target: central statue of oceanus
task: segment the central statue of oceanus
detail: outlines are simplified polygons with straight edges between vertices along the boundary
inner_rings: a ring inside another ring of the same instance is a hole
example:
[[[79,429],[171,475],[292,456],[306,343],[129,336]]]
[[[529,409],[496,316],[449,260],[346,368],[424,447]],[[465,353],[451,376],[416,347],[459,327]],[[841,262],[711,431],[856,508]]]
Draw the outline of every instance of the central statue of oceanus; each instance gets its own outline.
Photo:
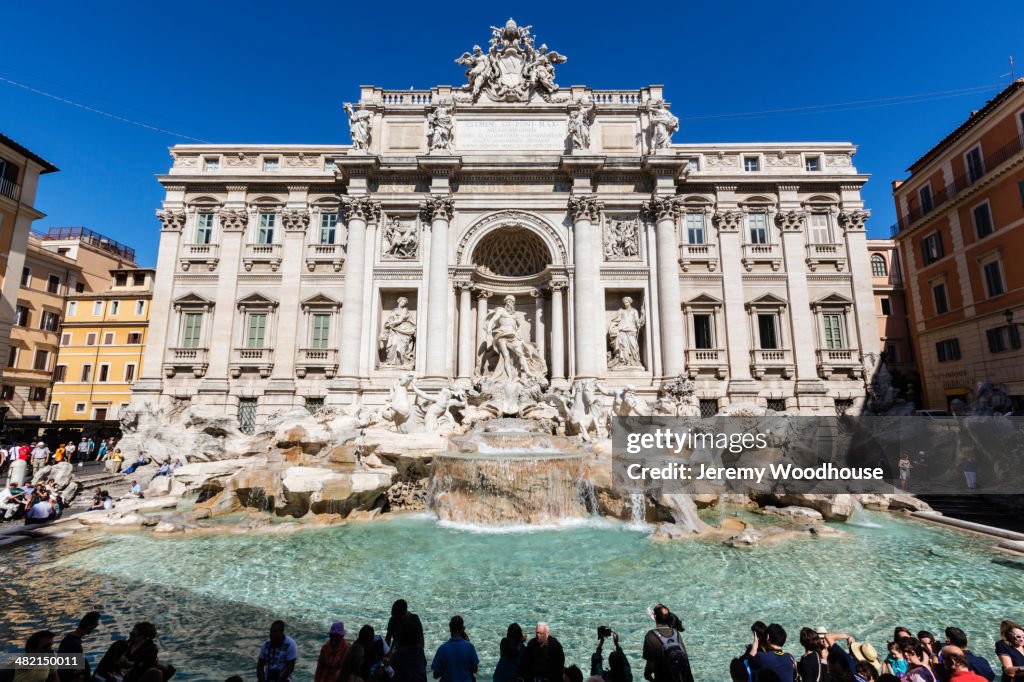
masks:
[[[497,360],[493,370],[481,372],[496,378],[503,378],[511,381],[532,380],[546,383],[547,366],[536,346],[523,338],[521,322],[515,311],[515,296],[507,295],[504,299],[504,306],[491,311],[486,319],[485,330],[491,341],[489,348],[485,352],[483,360],[486,369],[488,355]]]

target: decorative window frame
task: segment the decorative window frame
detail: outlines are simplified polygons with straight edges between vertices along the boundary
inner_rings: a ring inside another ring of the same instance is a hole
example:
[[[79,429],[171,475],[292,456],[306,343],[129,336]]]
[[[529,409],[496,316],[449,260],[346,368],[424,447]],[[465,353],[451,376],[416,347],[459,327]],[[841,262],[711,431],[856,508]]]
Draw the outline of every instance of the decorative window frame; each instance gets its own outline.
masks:
[[[890,268],[888,259],[882,253],[876,252],[870,255],[869,260],[869,265],[871,269],[872,277],[883,277],[888,278],[890,273]],[[874,263],[879,261],[882,263],[884,274],[876,274],[875,270]]]
[[[1006,294],[1008,290],[1005,268],[1002,258],[1002,248],[996,248],[976,257],[976,261],[980,278],[986,295],[986,301]],[[998,269],[1002,286],[1002,292],[993,295],[989,290],[988,283],[985,273],[985,268],[992,263],[996,264]]]
[[[259,371],[261,378],[268,378],[273,368],[273,350],[276,344],[277,318],[278,301],[269,298],[259,293],[252,293],[236,301],[236,309],[239,313],[235,318],[233,338],[239,340],[234,348],[230,371],[233,378],[239,378],[243,368],[255,368]],[[249,320],[252,314],[267,314],[264,344],[258,348],[250,348],[246,346]]]
[[[938,316],[947,314],[952,310],[950,302],[950,295],[947,275],[944,273],[928,280],[928,288],[930,301],[933,311],[934,316]],[[943,285],[946,307],[946,312],[939,312],[935,295],[935,288]]]
[[[984,150],[980,139],[962,152],[962,158],[965,174],[968,179],[969,183],[973,183],[984,177],[988,170],[985,165]],[[980,160],[981,168],[980,173],[977,177],[972,179],[970,175],[970,164],[967,157],[975,150],[978,150],[978,155]]]
[[[338,367],[338,349],[340,342],[339,326],[342,303],[322,293],[318,293],[302,301],[301,306],[303,316],[301,341],[299,351],[299,357],[296,363],[296,373],[299,378],[304,378],[311,367],[323,368],[327,378],[334,378]],[[328,346],[324,349],[312,349],[313,317],[318,314],[330,314]]]
[[[988,198],[986,198],[970,206],[969,210],[971,223],[973,227],[974,237],[976,241],[980,241],[993,235],[998,231],[991,202]],[[983,236],[979,234],[975,211],[983,205],[987,207],[991,230],[988,234]]]
[[[802,168],[804,172],[818,174],[824,173],[825,165],[824,155],[819,152],[804,152],[801,154]],[[813,158],[818,160],[818,169],[816,170],[807,169],[808,161]]]
[[[718,379],[725,379],[728,375],[728,360],[725,354],[725,346],[722,342],[725,334],[724,301],[707,293],[702,293],[683,303],[686,346],[686,350],[695,352],[704,351],[717,351],[719,355],[719,363],[714,366],[715,373]],[[695,315],[709,315],[711,319],[712,347],[708,349],[696,349]],[[694,379],[703,365],[695,366],[688,362],[687,365],[690,378]]]
[[[174,300],[172,304],[174,315],[171,337],[174,341],[164,362],[164,373],[169,379],[175,375],[177,367],[186,366],[192,370],[196,378],[201,378],[205,373],[208,366],[207,359],[210,344],[212,321],[212,315],[215,305],[213,301],[194,293],[187,293]],[[197,313],[202,314],[199,345],[185,350],[182,346],[185,315],[189,313]],[[174,353],[178,348],[188,351],[195,351],[194,357],[187,360],[176,359]]]

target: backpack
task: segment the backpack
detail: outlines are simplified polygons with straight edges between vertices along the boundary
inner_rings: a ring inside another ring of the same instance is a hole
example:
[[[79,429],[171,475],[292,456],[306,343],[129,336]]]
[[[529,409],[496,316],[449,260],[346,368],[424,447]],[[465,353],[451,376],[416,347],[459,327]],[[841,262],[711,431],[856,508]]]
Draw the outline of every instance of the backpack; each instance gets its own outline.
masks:
[[[663,636],[656,627],[653,631],[661,642],[662,648],[662,660],[661,669],[668,674],[668,680],[658,680],[658,682],[693,682],[693,678],[689,663],[688,656],[681,642],[678,631],[673,630],[672,634],[668,637]]]

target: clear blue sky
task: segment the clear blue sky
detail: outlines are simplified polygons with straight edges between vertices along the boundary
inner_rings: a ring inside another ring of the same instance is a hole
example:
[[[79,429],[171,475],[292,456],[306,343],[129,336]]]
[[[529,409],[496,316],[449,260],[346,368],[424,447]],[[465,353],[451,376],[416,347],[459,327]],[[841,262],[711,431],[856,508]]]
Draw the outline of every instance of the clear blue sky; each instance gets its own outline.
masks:
[[[513,16],[522,24],[532,24],[539,40],[570,58],[556,73],[559,85],[584,84],[598,88],[629,88],[661,83],[682,123],[676,142],[753,141],[851,141],[860,147],[854,163],[872,177],[863,194],[872,213],[870,236],[886,236],[894,217],[889,185],[911,162],[1009,82],[1007,56],[1017,55],[1019,76],[1024,74],[1024,2],[1007,0],[971,2],[620,2],[616,4],[535,2],[312,2],[296,3],[208,2],[10,2],[2,10],[7,31],[0,61],[0,76],[95,108],[203,140],[220,143],[348,143],[341,102],[356,99],[360,83],[399,89],[463,83],[463,70],[452,59],[489,37],[488,27]],[[49,215],[36,226],[83,225],[135,246],[142,266],[154,264],[160,229],[154,214],[164,194],[153,176],[169,168],[168,146],[189,140],[116,121],[0,81],[0,130],[57,165],[62,172],[44,177],[36,205]],[[728,118],[705,117],[933,93],[988,85],[987,89],[889,106],[865,105],[792,114]]]

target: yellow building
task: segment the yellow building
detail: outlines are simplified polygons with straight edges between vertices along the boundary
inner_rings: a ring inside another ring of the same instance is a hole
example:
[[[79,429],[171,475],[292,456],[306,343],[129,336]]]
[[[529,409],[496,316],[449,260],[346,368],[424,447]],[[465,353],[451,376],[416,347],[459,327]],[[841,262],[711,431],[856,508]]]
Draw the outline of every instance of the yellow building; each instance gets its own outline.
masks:
[[[107,291],[110,287],[111,269],[134,266],[134,250],[95,232],[79,227],[56,227],[42,233],[31,232],[22,264],[8,351],[0,385],[0,407],[9,407],[8,420],[42,420],[46,417],[59,347],[61,320],[67,296]]]
[[[137,268],[111,269],[111,282],[108,291],[69,294],[65,309],[49,414],[50,421],[109,420],[117,419],[120,409],[128,404],[133,384],[140,374],[150,315],[154,270]]]

